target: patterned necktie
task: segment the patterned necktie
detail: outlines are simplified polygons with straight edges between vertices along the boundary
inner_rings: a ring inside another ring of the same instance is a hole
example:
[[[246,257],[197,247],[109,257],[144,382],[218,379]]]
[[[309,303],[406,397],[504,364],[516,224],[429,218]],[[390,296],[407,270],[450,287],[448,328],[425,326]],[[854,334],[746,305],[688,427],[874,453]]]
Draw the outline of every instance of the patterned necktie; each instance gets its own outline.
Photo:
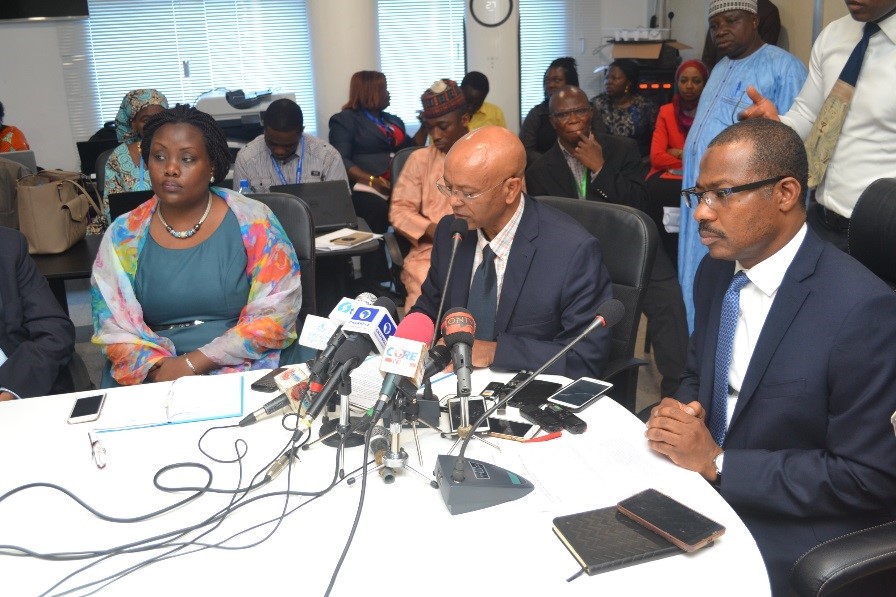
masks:
[[[739,292],[749,281],[749,277],[741,270],[734,277],[724,296],[721,313],[718,340],[715,359],[715,371],[709,429],[714,439],[719,446],[723,446],[727,429],[727,412],[729,392],[729,370],[731,362],[733,349],[733,343],[739,310]]]
[[[468,308],[476,321],[476,331],[475,338],[485,340],[494,340],[495,336],[494,332],[497,303],[497,278],[494,261],[495,255],[490,246],[486,245],[482,250],[482,260],[473,277],[468,300]]]
[[[844,122],[849,110],[870,37],[881,29],[877,23],[869,22],[864,25],[863,36],[853,50],[818,114],[805,144],[809,160],[809,172],[808,187],[815,188],[820,184],[835,148]]]

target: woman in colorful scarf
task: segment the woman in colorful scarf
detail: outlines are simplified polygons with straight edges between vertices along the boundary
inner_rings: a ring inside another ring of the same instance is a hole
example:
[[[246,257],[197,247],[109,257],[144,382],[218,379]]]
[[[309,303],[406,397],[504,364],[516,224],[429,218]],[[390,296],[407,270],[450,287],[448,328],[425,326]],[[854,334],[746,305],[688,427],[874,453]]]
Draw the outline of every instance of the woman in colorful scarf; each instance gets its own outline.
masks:
[[[216,186],[228,174],[230,156],[224,134],[210,115],[180,104],[151,118],[145,127],[140,153],[152,177],[154,197],[113,223],[102,240],[91,277],[94,330],[93,342],[100,345],[109,362],[103,374],[103,387],[173,380],[183,376],[271,368],[289,360],[296,336],[295,327],[301,303],[300,267],[293,248],[276,217],[263,204]]]
[[[673,264],[677,264],[678,242],[678,235],[668,233],[663,226],[663,207],[678,207],[680,202],[681,183],[683,168],[682,155],[687,134],[693,122],[699,100],[709,74],[705,65],[699,60],[689,60],[683,62],[677,69],[675,78],[676,92],[671,102],[660,107],[652,140],[650,155],[651,169],[647,176],[649,203],[647,211],[654,219],[660,232],[660,236]]]
[[[638,92],[639,74],[639,67],[633,60],[621,59],[611,63],[606,76],[606,91],[593,98],[594,113],[593,118],[601,122],[610,134],[632,138],[637,142],[640,155],[645,158],[649,153],[652,135],[657,115],[657,105]]]
[[[153,89],[138,89],[129,92],[125,95],[116,117],[116,135],[120,145],[116,147],[108,159],[105,168],[103,195],[104,208],[108,219],[108,197],[110,193],[117,193],[152,189],[149,172],[142,158],[140,149],[144,128],[150,118],[168,108],[168,102],[164,95]]]

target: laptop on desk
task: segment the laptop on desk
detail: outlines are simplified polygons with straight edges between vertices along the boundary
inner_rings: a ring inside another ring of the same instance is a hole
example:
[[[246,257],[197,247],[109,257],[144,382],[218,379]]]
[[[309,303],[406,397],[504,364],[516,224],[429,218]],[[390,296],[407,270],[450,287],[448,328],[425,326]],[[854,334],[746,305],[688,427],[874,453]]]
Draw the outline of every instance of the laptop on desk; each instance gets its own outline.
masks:
[[[316,234],[334,231],[343,228],[357,229],[357,217],[352,203],[350,190],[346,182],[342,180],[314,182],[271,186],[269,191],[289,194],[300,198],[308,204],[314,221]]]
[[[19,163],[31,173],[33,174],[37,172],[36,158],[33,150],[26,150],[22,151],[17,151],[0,153],[0,157]]]
[[[119,216],[131,211],[152,197],[154,193],[151,189],[143,191],[135,191],[119,193],[110,193],[108,197],[109,209],[112,222]]]

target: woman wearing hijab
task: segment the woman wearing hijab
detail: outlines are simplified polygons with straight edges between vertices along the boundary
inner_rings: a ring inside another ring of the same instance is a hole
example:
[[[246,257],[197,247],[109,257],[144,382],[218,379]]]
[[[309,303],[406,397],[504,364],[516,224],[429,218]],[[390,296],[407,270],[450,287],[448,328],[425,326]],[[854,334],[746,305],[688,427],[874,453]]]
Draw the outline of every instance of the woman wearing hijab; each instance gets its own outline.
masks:
[[[660,109],[653,135],[650,154],[651,169],[647,176],[647,183],[649,198],[649,213],[656,222],[664,245],[672,260],[673,264],[677,264],[678,236],[666,232],[662,223],[663,207],[678,207],[680,203],[680,196],[683,164],[682,157],[686,136],[693,122],[699,100],[708,76],[708,70],[701,60],[689,60],[682,63],[677,69],[675,78],[676,92],[671,103],[663,105]]]
[[[144,127],[149,118],[168,108],[168,102],[164,95],[153,89],[138,89],[129,92],[125,95],[116,117],[116,135],[120,145],[115,148],[106,163],[103,194],[104,209],[108,220],[108,194],[152,189],[149,172],[141,156],[140,150]]]
[[[633,60],[623,59],[610,63],[606,78],[606,91],[593,98],[594,118],[602,122],[608,133],[631,138],[637,142],[640,155],[645,158],[649,152],[657,111],[656,105],[637,92],[639,77],[639,68]]]

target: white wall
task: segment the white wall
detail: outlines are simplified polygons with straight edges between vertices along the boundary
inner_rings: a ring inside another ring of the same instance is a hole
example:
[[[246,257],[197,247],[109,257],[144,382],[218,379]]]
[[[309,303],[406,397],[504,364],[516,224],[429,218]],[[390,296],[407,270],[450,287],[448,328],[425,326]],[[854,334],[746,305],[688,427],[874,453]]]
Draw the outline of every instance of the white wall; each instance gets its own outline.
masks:
[[[22,129],[36,153],[39,164],[45,167],[78,170],[79,164],[66,103],[56,23],[17,23],[0,25],[0,99],[6,107],[6,121]],[[357,70],[378,68],[375,0],[311,0],[309,4],[316,89],[318,100],[318,134],[326,138],[328,117],[337,111],[347,98],[350,75]],[[509,124],[514,128],[519,121],[519,65],[518,14],[515,10],[508,22],[498,28],[484,28],[467,19],[467,56],[469,69],[485,72],[491,81],[490,101],[502,106]],[[672,36],[694,48],[681,52],[684,57],[698,56],[702,48],[708,0],[666,0],[666,12],[673,11]],[[778,4],[790,43],[790,51],[807,61],[811,42],[813,0],[779,0]],[[657,0],[588,0],[601,3],[601,28],[646,26],[657,5]],[[843,0],[825,0],[823,24],[846,13]],[[576,35],[594,35],[586,23],[576,23]],[[592,47],[582,47],[584,54],[592,52]],[[412,27],[408,34],[409,44],[413,41]]]
[[[63,81],[62,66],[55,24],[50,23],[0,24],[0,101],[4,104],[5,112],[4,123],[16,126],[22,130],[35,154],[39,165],[50,168],[58,168],[77,171],[80,166],[71,129]]]

